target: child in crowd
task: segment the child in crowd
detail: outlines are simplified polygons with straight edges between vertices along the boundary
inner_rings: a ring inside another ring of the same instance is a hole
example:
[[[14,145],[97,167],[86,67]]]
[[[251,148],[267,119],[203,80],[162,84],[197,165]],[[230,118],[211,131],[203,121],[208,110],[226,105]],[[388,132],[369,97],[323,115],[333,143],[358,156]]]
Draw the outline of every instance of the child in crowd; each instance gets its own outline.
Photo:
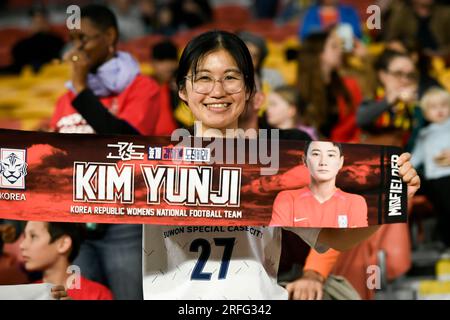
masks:
[[[268,101],[266,115],[268,124],[272,127],[280,129],[298,129],[307,133],[313,140],[317,140],[318,136],[316,130],[312,127],[303,125],[301,121],[301,117],[306,108],[306,104],[301,98],[297,89],[293,86],[287,85],[276,87],[268,96]]]
[[[450,248],[450,235],[448,231],[450,228],[450,199],[447,192],[450,188],[450,167],[446,161],[446,156],[450,151],[450,93],[440,88],[432,88],[426,92],[421,100],[421,107],[423,111],[425,119],[431,123],[428,126],[420,130],[412,155],[411,163],[415,166],[424,164],[424,174],[427,188],[430,198],[438,215],[438,230],[445,245]]]
[[[24,233],[24,240],[21,242],[20,247],[25,265],[26,271],[39,271],[43,273],[42,282],[51,283],[58,287],[64,286],[68,296],[75,300],[112,300],[112,294],[109,289],[102,285],[76,274],[72,274],[69,268],[79,251],[82,239],[79,225],[72,223],[61,223],[51,222],[29,221],[26,225]]]

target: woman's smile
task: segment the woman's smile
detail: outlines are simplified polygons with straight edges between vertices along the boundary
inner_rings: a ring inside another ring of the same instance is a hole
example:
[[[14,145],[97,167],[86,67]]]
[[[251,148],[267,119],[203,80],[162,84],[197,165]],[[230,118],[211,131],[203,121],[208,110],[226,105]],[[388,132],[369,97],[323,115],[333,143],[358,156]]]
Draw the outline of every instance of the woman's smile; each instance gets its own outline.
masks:
[[[231,103],[227,103],[223,102],[224,103],[219,103],[215,102],[217,103],[204,103],[204,105],[209,111],[217,113],[223,113],[228,111],[230,106],[231,106]]]

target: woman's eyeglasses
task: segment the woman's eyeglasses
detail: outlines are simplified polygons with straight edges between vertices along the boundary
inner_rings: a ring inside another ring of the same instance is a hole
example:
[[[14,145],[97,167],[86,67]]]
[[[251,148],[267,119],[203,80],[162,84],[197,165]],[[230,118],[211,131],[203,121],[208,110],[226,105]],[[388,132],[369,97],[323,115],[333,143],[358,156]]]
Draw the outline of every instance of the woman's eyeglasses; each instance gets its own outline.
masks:
[[[193,89],[196,93],[203,94],[208,94],[212,92],[215,86],[216,82],[220,82],[222,85],[224,91],[228,94],[234,94],[239,92],[243,89],[244,85],[244,81],[242,75],[225,75],[220,79],[216,79],[209,75],[204,75],[186,76],[185,78],[192,82]]]
[[[394,77],[394,78],[399,79],[403,78],[404,79],[411,81],[415,81],[418,79],[418,75],[417,72],[412,72],[394,71],[389,70],[386,72]]]

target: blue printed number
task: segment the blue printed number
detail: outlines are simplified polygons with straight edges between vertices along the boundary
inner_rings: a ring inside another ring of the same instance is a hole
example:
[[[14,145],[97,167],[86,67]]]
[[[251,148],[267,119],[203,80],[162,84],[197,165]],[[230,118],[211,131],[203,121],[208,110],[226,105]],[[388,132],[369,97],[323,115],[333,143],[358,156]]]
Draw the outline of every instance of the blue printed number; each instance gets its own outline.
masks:
[[[212,273],[203,272],[206,263],[210,256],[211,250],[211,246],[209,242],[205,239],[200,238],[193,241],[190,246],[190,252],[197,252],[201,249],[200,255],[191,275],[191,280],[211,280]],[[218,279],[225,279],[227,275],[229,264],[232,254],[235,241],[235,238],[214,238],[214,242],[216,246],[223,246],[224,248]]]
[[[206,263],[209,258],[211,250],[211,246],[207,240],[200,238],[195,240],[191,243],[190,250],[192,252],[198,252],[201,246],[201,252],[198,260],[195,266],[191,275],[191,280],[210,280],[212,274],[203,272],[202,271]]]

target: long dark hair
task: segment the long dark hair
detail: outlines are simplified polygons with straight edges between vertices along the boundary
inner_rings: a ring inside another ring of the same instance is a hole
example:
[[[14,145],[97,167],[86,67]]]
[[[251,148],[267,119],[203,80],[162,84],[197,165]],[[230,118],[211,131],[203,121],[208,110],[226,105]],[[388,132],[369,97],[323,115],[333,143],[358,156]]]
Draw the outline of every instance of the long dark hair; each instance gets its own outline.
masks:
[[[309,104],[303,117],[305,124],[311,125],[320,129],[326,123],[329,118],[330,114],[337,114],[337,97],[342,97],[346,103],[348,113],[352,112],[356,108],[353,104],[350,94],[346,88],[343,81],[336,70],[332,70],[330,83],[326,84],[321,73],[321,62],[320,57],[324,49],[327,40],[331,33],[331,29],[327,31],[315,32],[306,38],[299,53],[298,60],[297,86],[303,100]]]

